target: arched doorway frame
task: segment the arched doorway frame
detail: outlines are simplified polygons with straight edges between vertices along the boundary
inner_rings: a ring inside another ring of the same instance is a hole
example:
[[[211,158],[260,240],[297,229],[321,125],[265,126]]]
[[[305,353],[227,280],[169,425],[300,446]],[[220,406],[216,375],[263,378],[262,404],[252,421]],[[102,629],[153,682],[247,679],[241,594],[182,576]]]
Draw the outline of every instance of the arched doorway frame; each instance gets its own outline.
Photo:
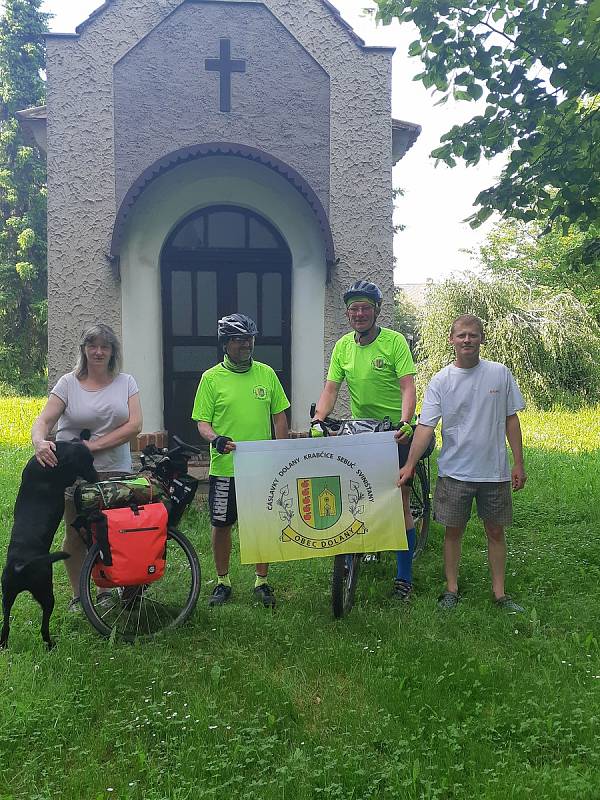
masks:
[[[244,206],[220,203],[206,206],[189,214],[175,226],[163,245],[160,259],[162,298],[164,420],[167,429],[190,441],[195,441],[198,435],[189,415],[198,381],[204,371],[223,358],[216,341],[216,322],[222,316],[235,312],[246,313],[256,321],[259,331],[254,358],[269,364],[275,369],[288,397],[292,396],[291,347],[291,276],[292,258],[288,245],[277,229],[261,214]]]
[[[323,239],[328,267],[336,261],[334,241],[326,209],[318,196],[306,179],[291,166],[275,156],[260,149],[246,145],[228,142],[214,142],[189,146],[173,152],[159,159],[145,170],[134,182],[120,203],[115,220],[111,242],[110,251],[112,257],[119,258],[128,222],[137,202],[150,185],[164,174],[181,165],[201,159],[217,156],[251,161],[262,165],[285,179],[304,199],[310,207],[320,229]]]
[[[144,431],[155,431],[164,429],[162,319],[160,272],[160,255],[165,242],[179,222],[192,212],[217,203],[241,205],[262,215],[280,232],[292,254],[292,359],[294,382],[291,425],[297,429],[304,430],[309,407],[322,390],[325,365],[324,332],[326,305],[327,258],[322,234],[312,210],[297,190],[282,176],[252,160],[214,156],[179,165],[153,181],[141,195],[129,215],[120,250],[120,264],[122,307],[122,331],[126,370],[134,375],[140,388],[144,417]]]

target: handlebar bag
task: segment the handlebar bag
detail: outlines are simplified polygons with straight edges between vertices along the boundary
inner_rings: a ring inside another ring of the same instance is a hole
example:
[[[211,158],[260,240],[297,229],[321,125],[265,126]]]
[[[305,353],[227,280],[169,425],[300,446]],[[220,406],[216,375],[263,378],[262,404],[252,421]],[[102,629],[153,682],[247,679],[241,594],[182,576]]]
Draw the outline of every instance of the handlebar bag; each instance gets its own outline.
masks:
[[[142,505],[152,503],[166,499],[167,495],[159,481],[145,476],[132,476],[111,479],[94,483],[83,483],[78,485],[75,490],[74,501],[77,512],[85,514],[92,511],[123,507],[134,505]]]
[[[393,429],[390,418],[387,417],[382,420],[372,419],[354,419],[344,420],[339,431],[338,435],[351,435],[365,433],[387,431]]]
[[[168,513],[166,507],[160,502],[138,507],[116,508],[97,512],[90,521],[93,541],[98,543],[100,550],[100,557],[92,569],[92,577],[97,586],[107,588],[148,584],[161,578],[165,569]]]

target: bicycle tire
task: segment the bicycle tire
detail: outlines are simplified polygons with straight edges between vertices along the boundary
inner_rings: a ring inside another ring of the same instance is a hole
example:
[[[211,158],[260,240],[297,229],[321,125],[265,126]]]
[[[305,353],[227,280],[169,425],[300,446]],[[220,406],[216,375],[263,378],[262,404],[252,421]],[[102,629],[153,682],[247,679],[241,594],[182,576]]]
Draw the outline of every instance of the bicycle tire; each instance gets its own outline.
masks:
[[[146,639],[183,624],[193,613],[200,592],[201,580],[201,569],[195,549],[187,538],[177,530],[169,528],[167,534],[167,554],[165,572],[161,579],[141,587],[122,587],[112,590],[113,602],[97,603],[97,588],[92,578],[92,569],[101,552],[98,543],[92,544],[84,561],[80,579],[80,598],[82,607],[87,618],[96,631],[105,637],[131,642],[137,639]]]
[[[332,576],[331,593],[332,607],[334,618],[341,618],[347,615],[353,607],[355,593],[363,554],[345,554],[335,556]]]
[[[421,555],[425,549],[427,544],[430,526],[431,508],[431,503],[430,486],[426,466],[421,460],[417,465],[411,489],[410,500],[410,507],[416,532],[416,542],[413,560],[417,559]]]

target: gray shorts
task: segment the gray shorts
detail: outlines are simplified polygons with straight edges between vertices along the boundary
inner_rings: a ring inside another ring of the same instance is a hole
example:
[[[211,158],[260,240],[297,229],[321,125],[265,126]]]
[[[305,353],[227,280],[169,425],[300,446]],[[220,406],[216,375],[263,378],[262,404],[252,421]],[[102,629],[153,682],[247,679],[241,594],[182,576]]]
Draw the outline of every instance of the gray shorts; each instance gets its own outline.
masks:
[[[485,482],[470,482],[458,480],[450,477],[438,477],[436,484],[434,496],[434,520],[448,527],[464,527],[470,519],[473,499],[476,500],[478,517],[485,521],[504,526],[512,524],[512,494],[510,481],[489,483]]]

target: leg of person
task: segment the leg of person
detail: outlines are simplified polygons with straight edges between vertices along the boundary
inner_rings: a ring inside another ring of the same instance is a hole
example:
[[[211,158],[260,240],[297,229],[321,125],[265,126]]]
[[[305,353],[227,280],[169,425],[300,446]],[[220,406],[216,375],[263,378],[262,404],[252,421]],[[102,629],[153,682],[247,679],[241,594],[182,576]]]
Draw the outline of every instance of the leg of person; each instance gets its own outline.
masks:
[[[445,526],[444,553],[444,566],[447,586],[445,592],[439,597],[438,604],[440,608],[449,609],[454,608],[457,604],[459,599],[458,578],[463,535],[471,513],[472,502],[476,492],[475,485],[468,482],[462,481],[447,477],[438,477],[434,497],[434,519]]]
[[[265,607],[273,608],[276,602],[274,593],[272,588],[268,583],[267,578],[269,565],[266,563],[256,563],[256,572],[255,585],[253,591],[253,596],[262,602]]]
[[[491,578],[493,595],[496,600],[505,596],[505,590],[504,586],[505,578],[506,552],[506,544],[504,527],[488,520],[484,520],[484,526],[487,537],[488,545],[488,560]]]
[[[61,549],[68,553],[70,557],[64,561],[72,591],[72,598],[69,604],[69,610],[76,611],[80,610],[79,597],[79,584],[82,566],[87,552],[86,546],[78,531],[72,525],[77,515],[73,499],[72,486],[65,494],[65,508],[64,513],[65,535]]]
[[[210,607],[222,605],[230,599],[232,593],[231,582],[229,576],[229,568],[232,545],[231,532],[232,527],[237,518],[237,508],[235,502],[235,489],[232,478],[221,476],[209,476],[209,488],[208,503],[212,526],[211,531],[211,539],[213,555],[217,576],[216,584],[208,602]]]
[[[517,604],[505,591],[506,548],[505,527],[512,523],[512,495],[510,481],[496,483],[480,483],[477,495],[477,504],[478,514],[483,522],[487,537],[488,545],[488,557],[494,601],[499,608],[508,612],[519,613],[524,611],[523,607]]]
[[[394,581],[393,596],[397,599],[403,602],[407,602],[411,599],[412,591],[412,567],[416,542],[416,532],[410,509],[410,499],[411,487],[407,485],[402,487],[402,495],[404,518],[408,549],[403,551],[397,551],[396,556],[396,576]]]
[[[412,592],[412,565],[416,541],[416,533],[410,507],[410,501],[411,485],[406,485],[401,488],[405,527],[408,545],[408,550],[396,552],[396,574],[393,589],[393,596],[402,602],[409,602]],[[399,468],[403,467],[407,459],[410,445],[398,444],[398,454]]]
[[[447,589],[449,593],[458,595],[458,575],[461,556],[462,538],[466,527],[446,526],[445,530],[444,547],[444,564]]]

